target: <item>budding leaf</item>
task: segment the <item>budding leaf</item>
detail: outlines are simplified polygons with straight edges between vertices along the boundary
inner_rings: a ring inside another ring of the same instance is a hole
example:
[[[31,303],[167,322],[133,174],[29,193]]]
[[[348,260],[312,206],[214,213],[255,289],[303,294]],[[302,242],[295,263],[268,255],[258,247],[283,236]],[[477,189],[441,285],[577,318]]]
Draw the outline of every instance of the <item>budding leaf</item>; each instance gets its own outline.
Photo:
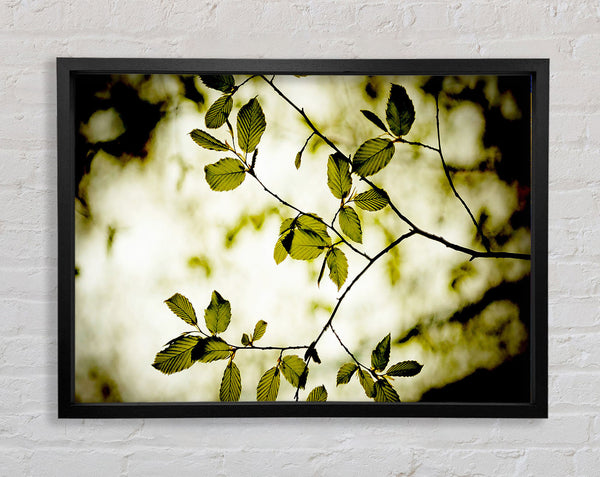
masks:
[[[382,190],[371,189],[365,192],[359,194],[354,197],[353,202],[360,208],[367,211],[377,211],[382,209],[389,204],[389,198],[386,192]]]
[[[232,402],[239,401],[241,393],[241,374],[236,364],[232,360],[225,369],[221,383],[219,396],[221,401],[227,401]]]
[[[326,402],[327,400],[328,394],[324,384],[313,389],[309,394],[306,400],[308,402]]]
[[[341,229],[347,237],[358,243],[362,243],[362,232],[360,220],[355,210],[351,207],[345,205],[340,211],[338,218],[339,224]]]
[[[300,150],[296,155],[294,163],[296,169],[299,169],[301,165],[302,156],[303,150]]]
[[[246,175],[245,169],[242,163],[236,159],[232,158],[224,158],[213,164],[208,165],[204,168],[206,180],[212,190],[217,191],[228,191],[236,188],[243,183]]]
[[[345,157],[338,153],[336,153],[329,156],[327,170],[327,184],[334,197],[341,199],[345,198],[350,192],[352,185],[352,180],[350,172],[350,166]]]
[[[167,343],[167,346],[156,355],[154,362],[152,366],[164,374],[172,374],[188,368],[193,364],[192,355],[192,351],[199,342],[200,338],[196,336],[181,336]]]
[[[245,333],[243,333],[241,340],[241,344],[244,346],[249,346],[251,341],[249,335]]]
[[[210,304],[208,306],[205,311],[205,320],[207,328],[214,334],[224,332],[229,325],[231,318],[231,309],[230,302],[224,299],[217,291],[213,291]]]
[[[389,376],[407,377],[414,376],[420,373],[420,372],[423,367],[424,366],[413,360],[405,361],[393,365],[387,370],[385,374]]]
[[[198,129],[194,129],[190,134],[191,138],[200,146],[207,149],[211,150],[220,151],[228,151],[229,149],[227,145],[212,136],[204,131]]]
[[[361,113],[369,120],[379,128],[383,130],[383,131],[387,133],[388,131],[383,122],[379,117],[372,112],[367,110],[361,110]]]
[[[392,83],[386,111],[386,118],[391,131],[395,135],[399,137],[408,134],[415,119],[415,112],[413,104],[408,95],[404,87]]]
[[[336,386],[342,384],[347,384],[350,380],[355,372],[357,371],[358,367],[355,363],[351,362],[342,365],[338,371],[336,379]]]
[[[260,379],[257,388],[257,401],[275,401],[278,394],[280,383],[280,376],[278,367],[273,367],[265,372]]]
[[[384,369],[387,365],[389,361],[390,353],[390,343],[391,337],[389,333],[388,335],[379,342],[376,347],[372,352],[371,359],[371,364],[374,370],[380,371]]]
[[[378,379],[374,385],[374,400],[377,402],[400,402],[399,396],[391,384],[384,379]]]
[[[353,172],[362,177],[373,175],[385,167],[390,161],[395,152],[395,148],[393,142],[387,139],[381,138],[376,138],[368,140],[359,147],[353,158]]]
[[[264,320],[260,320],[256,323],[252,337],[252,341],[256,341],[263,337],[266,331],[267,325],[267,321],[266,323]]]
[[[344,253],[341,249],[333,247],[327,254],[326,259],[327,265],[330,271],[329,276],[333,283],[337,286],[338,290],[342,287],[346,280],[348,275],[348,262]]]
[[[257,99],[253,98],[240,109],[237,118],[238,143],[241,149],[246,152],[252,152],[259,143],[262,136],[266,128],[266,123],[264,114],[260,105]]]
[[[218,90],[224,93],[228,93],[232,92],[235,85],[235,81],[233,75],[224,75],[216,74],[214,75],[200,75],[202,82],[208,87],[213,89]]]
[[[210,107],[205,116],[205,123],[207,128],[215,129],[221,127],[225,123],[231,112],[233,105],[233,101],[231,95],[224,95],[215,101]]]
[[[192,326],[196,326],[197,322],[197,318],[193,307],[190,301],[184,296],[176,292],[174,295],[165,301],[165,302],[171,311],[184,321]]]
[[[286,355],[281,362],[281,371],[285,378],[292,386],[301,388],[303,389],[306,381],[306,377],[308,373],[308,369],[305,362],[298,355]]]

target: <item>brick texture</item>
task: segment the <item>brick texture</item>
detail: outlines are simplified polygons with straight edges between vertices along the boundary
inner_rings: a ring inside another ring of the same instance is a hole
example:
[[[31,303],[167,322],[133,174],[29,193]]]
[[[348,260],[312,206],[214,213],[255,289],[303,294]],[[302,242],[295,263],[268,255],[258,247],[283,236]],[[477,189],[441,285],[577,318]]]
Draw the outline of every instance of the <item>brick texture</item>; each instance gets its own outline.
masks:
[[[166,0],[146,1],[4,0],[0,6],[0,99],[0,320],[0,476],[252,475],[513,476],[600,476],[600,355],[600,160],[600,8],[597,1],[521,0],[406,1],[378,0]],[[122,421],[85,420],[59,421],[56,417],[56,111],[55,58],[59,56],[214,57],[285,58],[340,58],[549,57],[551,61],[550,115],[549,288],[550,419],[541,421],[519,420],[345,419]]]

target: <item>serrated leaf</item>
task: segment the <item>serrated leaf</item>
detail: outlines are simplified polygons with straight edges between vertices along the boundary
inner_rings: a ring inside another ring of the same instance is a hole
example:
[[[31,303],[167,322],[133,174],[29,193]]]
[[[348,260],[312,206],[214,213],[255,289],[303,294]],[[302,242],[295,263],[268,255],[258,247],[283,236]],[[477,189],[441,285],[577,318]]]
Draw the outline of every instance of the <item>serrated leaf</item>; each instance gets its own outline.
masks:
[[[359,194],[354,197],[353,202],[360,208],[367,211],[377,211],[382,209],[389,204],[389,197],[385,191],[381,190],[372,189],[365,192]]]
[[[231,112],[233,105],[233,101],[231,95],[224,95],[215,101],[210,107],[205,116],[205,123],[207,128],[215,129],[221,127],[225,123]]]
[[[281,361],[281,372],[288,382],[294,387],[303,389],[306,381],[306,377],[308,369],[303,359],[296,355],[286,355]]]
[[[377,402],[400,402],[399,396],[391,384],[384,379],[378,379],[374,385],[374,400]]]
[[[377,138],[368,140],[359,147],[353,158],[353,171],[360,176],[364,177],[372,175],[384,168],[390,161],[394,154],[395,150],[393,142],[387,139],[381,138]]]
[[[289,231],[294,226],[294,219],[290,218],[285,218],[282,222],[280,226],[280,232],[278,233],[282,234],[287,231]]]
[[[346,280],[348,275],[348,261],[343,251],[338,248],[331,248],[326,256],[327,265],[329,269],[329,276],[333,283],[337,286],[338,290],[342,287]]]
[[[407,93],[404,87],[394,84],[391,85],[390,96],[387,104],[386,117],[391,132],[397,136],[402,136],[408,134],[415,119],[415,113],[414,106]]]
[[[388,131],[383,122],[377,115],[370,111],[366,110],[361,110],[361,113],[370,121],[385,132],[387,133]]]
[[[407,377],[414,376],[420,373],[423,366],[416,361],[412,360],[408,360],[394,364],[387,370],[385,374],[390,376]]]
[[[250,337],[248,334],[244,333],[243,334],[241,338],[241,343],[243,346],[247,346],[250,345]]]
[[[280,383],[280,376],[278,367],[273,367],[265,372],[260,379],[257,388],[257,401],[275,401],[278,394]]]
[[[257,99],[253,98],[238,111],[237,121],[238,143],[241,149],[246,152],[252,152],[259,143],[262,135],[266,128],[266,123],[264,114],[260,105]]]
[[[282,242],[283,247],[285,248],[287,244],[286,240],[291,237],[288,253],[293,259],[309,261],[319,256],[327,246],[329,244],[319,235],[311,230],[297,229],[292,232],[290,232]]]
[[[211,298],[211,301],[205,311],[205,315],[204,315],[207,328],[214,334],[224,332],[229,325],[231,318],[231,309],[230,302],[224,299],[217,291],[213,291]]]
[[[313,389],[309,394],[306,400],[308,402],[326,402],[328,397],[328,394],[324,384]]]
[[[256,323],[252,337],[252,341],[256,341],[263,337],[266,331],[267,327],[267,322],[264,321],[264,320],[260,320]]]
[[[390,334],[389,334],[380,341],[372,352],[371,359],[371,366],[376,370],[380,371],[384,369],[387,365],[389,361],[390,353],[390,342],[391,338]]]
[[[235,85],[235,81],[233,75],[224,75],[216,74],[214,75],[200,75],[202,82],[208,87],[212,89],[218,90],[225,93],[228,93],[232,91]]]
[[[339,224],[342,232],[352,240],[358,243],[362,243],[362,232],[360,220],[355,210],[348,206],[344,206],[340,211],[338,218]]]
[[[201,339],[197,336],[181,336],[168,343],[166,347],[157,354],[152,366],[164,374],[172,374],[188,368],[193,364],[192,356],[192,351]]]
[[[274,259],[276,264],[280,264],[287,257],[288,253],[286,249],[283,244],[283,242],[291,232],[288,232],[280,236],[276,243],[274,250]]]
[[[342,384],[347,384],[351,379],[354,373],[357,371],[358,367],[355,363],[351,362],[345,364],[341,366],[337,373],[336,382],[336,386]]]
[[[166,300],[165,302],[171,311],[184,321],[192,326],[196,326],[197,322],[197,319],[195,311],[190,301],[184,296],[176,292],[173,296]]]
[[[210,337],[206,338],[200,339],[192,351],[191,359],[195,361],[198,360],[205,363],[211,362],[217,360],[225,359],[229,358],[231,354],[231,350],[228,344],[220,338],[216,337]]]
[[[368,372],[358,368],[357,376],[358,374],[359,381],[364,390],[367,397],[372,398],[375,396],[374,382],[371,376]]]
[[[221,383],[219,396],[221,401],[234,402],[240,399],[242,385],[241,382],[241,374],[236,364],[232,360],[225,369]]]
[[[224,158],[213,164],[208,165],[204,168],[206,180],[210,188],[215,191],[228,191],[236,188],[243,183],[246,175],[245,168],[237,159],[231,158]]]
[[[211,150],[220,151],[228,151],[229,149],[227,145],[222,142],[206,132],[198,129],[194,129],[190,134],[191,138],[200,146],[207,149]]]
[[[327,226],[324,222],[318,215],[314,214],[303,214],[298,217],[295,222],[295,228],[301,229],[312,232],[316,233],[318,235],[329,245],[331,244],[331,239],[328,234],[327,230]]]
[[[352,180],[350,172],[350,166],[345,157],[338,153],[336,153],[329,156],[327,170],[327,184],[334,197],[341,199],[345,198],[350,192],[352,185]]]

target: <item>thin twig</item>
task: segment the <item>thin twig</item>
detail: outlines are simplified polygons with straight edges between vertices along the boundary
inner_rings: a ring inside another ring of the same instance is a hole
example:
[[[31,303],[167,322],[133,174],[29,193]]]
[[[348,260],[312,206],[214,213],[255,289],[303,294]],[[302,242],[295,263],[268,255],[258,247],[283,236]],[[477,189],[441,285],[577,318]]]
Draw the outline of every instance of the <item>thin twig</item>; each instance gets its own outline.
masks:
[[[441,237],[437,236],[422,229],[417,226],[399,211],[399,210],[389,198],[389,205],[397,216],[414,230],[415,233],[434,241],[444,244],[447,247],[471,256],[471,259],[480,258],[510,258],[515,259],[530,260],[531,256],[528,254],[505,252],[482,252],[455,244]],[[272,81],[263,76],[259,76],[280,96],[298,112],[304,119],[307,124],[315,133],[319,137],[334,150],[350,161],[349,156],[345,154],[328,138],[319,131],[310,120],[303,110],[296,105],[280,90],[275,85]],[[374,188],[381,190],[365,177],[360,178]],[[413,143],[413,144],[437,151],[435,148],[419,143]],[[405,142],[410,144],[410,142],[402,140],[401,142]]]
[[[440,157],[447,180],[455,196],[459,200],[466,210],[476,228],[476,229],[480,236],[483,244],[487,252],[490,252],[490,241],[484,234],[480,224],[478,223],[470,209],[458,192],[455,187],[448,167],[446,163],[442,152],[440,136],[439,111],[439,104],[438,95],[435,96],[436,110],[436,119],[437,135],[438,147],[437,151]]]

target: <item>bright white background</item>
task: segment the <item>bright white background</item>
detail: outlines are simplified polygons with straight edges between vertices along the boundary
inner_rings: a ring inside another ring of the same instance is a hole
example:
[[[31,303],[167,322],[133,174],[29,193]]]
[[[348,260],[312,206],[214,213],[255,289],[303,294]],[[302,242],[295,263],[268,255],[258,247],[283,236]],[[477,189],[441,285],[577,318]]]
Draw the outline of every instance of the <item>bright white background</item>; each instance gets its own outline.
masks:
[[[600,6],[594,1],[425,2],[345,1],[282,2],[274,1],[89,2],[9,1],[0,4],[1,99],[0,124],[0,350],[0,474],[5,475],[280,475],[571,475],[597,475],[600,469],[600,394],[600,305],[600,167],[597,156],[600,145],[600,63]],[[279,58],[442,58],[547,57],[551,58],[549,319],[550,323],[550,419],[542,421],[514,420],[369,419],[189,420],[56,420],[56,141],[54,57],[58,56],[217,57]]]

